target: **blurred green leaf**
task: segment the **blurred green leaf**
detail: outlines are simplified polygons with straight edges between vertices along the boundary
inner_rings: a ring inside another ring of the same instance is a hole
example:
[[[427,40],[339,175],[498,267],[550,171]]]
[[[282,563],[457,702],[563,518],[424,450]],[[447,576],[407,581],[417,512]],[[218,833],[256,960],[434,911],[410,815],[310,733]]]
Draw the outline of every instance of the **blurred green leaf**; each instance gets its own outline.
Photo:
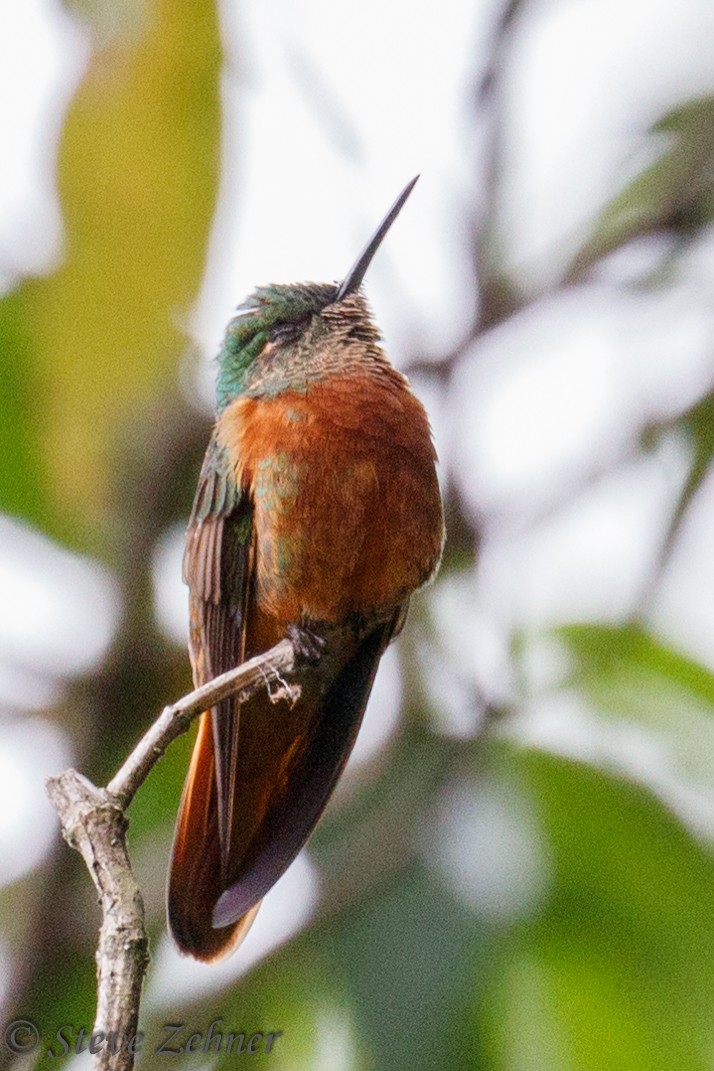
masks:
[[[592,234],[573,260],[568,273],[571,279],[577,278],[597,261],[635,238],[665,230],[689,237],[714,218],[714,96],[690,101],[670,112],[654,125],[648,133],[663,146],[659,158],[628,184],[603,210]]]
[[[673,687],[714,709],[714,674],[697,662],[671,649],[636,622],[621,626],[611,626],[599,624],[568,625],[557,630],[556,635],[564,641],[575,662],[568,682],[587,689],[590,694],[596,694],[606,688],[609,695],[615,689],[624,687],[627,680],[634,679],[635,686],[642,687],[646,677],[653,681],[653,688]],[[639,706],[643,706],[641,694]]]
[[[133,33],[116,37],[96,51],[67,116],[60,149],[59,187],[66,228],[65,260],[59,270],[47,279],[28,281],[0,307],[0,326],[12,319],[10,375],[2,377],[0,403],[14,413],[16,434],[24,440],[11,456],[15,477],[0,486],[0,505],[37,519],[70,542],[105,548],[119,445],[148,399],[173,385],[191,303],[199,287],[216,194],[219,160],[219,117],[218,80],[221,56],[215,9],[207,0],[148,0],[134,11]],[[39,510],[27,500],[39,487],[50,508]],[[25,480],[33,490],[22,494]]]
[[[689,472],[672,517],[665,545],[665,555],[672,547],[690,506],[709,471],[714,453],[714,394],[708,393],[686,411],[679,416],[676,422],[677,428],[687,436],[691,445],[692,454]]]
[[[0,407],[2,411],[0,422],[0,505],[6,512],[23,517],[45,528],[52,526],[49,508],[47,480],[43,459],[42,426],[35,407],[36,385],[33,363],[34,353],[32,343],[27,334],[24,304],[16,293],[0,300]]]
[[[530,787],[550,845],[553,874],[550,900],[539,916],[515,929],[506,943],[496,985],[488,990],[490,1068],[518,1071],[621,1071],[700,1070],[709,1066],[714,1045],[714,1021],[710,1013],[714,996],[714,862],[664,807],[643,789],[586,766],[528,751],[517,760]]]
[[[481,1067],[478,1036],[474,1026],[473,1010],[479,969],[486,962],[487,936],[474,915],[451,896],[444,885],[434,879],[417,863],[385,885],[381,885],[329,930],[328,943],[332,953],[332,970],[345,981],[358,1036],[367,1054],[366,1066],[377,1071],[406,1068],[422,1071]]]

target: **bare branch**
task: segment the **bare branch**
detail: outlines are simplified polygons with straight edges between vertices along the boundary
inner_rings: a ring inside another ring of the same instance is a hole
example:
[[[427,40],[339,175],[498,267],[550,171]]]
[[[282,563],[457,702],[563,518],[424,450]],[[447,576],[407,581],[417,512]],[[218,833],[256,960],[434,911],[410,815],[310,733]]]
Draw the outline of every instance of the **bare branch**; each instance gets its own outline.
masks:
[[[217,677],[165,708],[109,783],[107,790],[121,808],[126,808],[150,771],[172,741],[186,731],[196,715],[214,706],[222,699],[234,694],[244,702],[282,674],[292,672],[295,665],[295,655],[292,642],[285,638],[268,651]]]
[[[141,991],[148,958],[148,941],[144,924],[144,903],[128,859],[125,834],[128,823],[122,811],[103,789],[98,789],[73,769],[47,781],[48,795],[62,822],[65,840],[81,853],[99,894],[102,919],[97,955],[98,993],[97,1010],[91,1045],[95,1050],[92,1067],[108,1071],[130,1071],[134,1064]]]
[[[127,820],[124,813],[135,793],[171,742],[188,729],[192,719],[231,694],[244,701],[275,681],[280,685],[275,698],[297,698],[299,686],[287,684],[282,675],[293,672],[297,660],[292,642],[285,638],[267,652],[225,673],[166,707],[104,790],[95,786],[80,774],[70,769],[46,782],[47,793],[60,818],[65,840],[81,854],[99,894],[102,917],[97,955],[98,1001],[91,1047],[94,1071],[131,1071],[141,1046],[138,1024],[141,993],[148,957],[148,940],[145,928],[143,898],[132,871],[126,844]]]

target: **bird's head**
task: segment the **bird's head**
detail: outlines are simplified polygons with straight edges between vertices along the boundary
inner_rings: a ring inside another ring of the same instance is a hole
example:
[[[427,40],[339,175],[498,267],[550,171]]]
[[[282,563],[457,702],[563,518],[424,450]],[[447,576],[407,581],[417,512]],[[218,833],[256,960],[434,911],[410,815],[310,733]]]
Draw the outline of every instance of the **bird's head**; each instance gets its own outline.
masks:
[[[360,288],[365,273],[375,253],[417,181],[418,175],[404,189],[341,284],[283,284],[260,287],[236,310],[237,314],[229,323],[218,358],[217,403],[219,413],[240,394],[268,396],[289,388],[301,390],[311,381],[344,367],[346,360],[358,360],[360,356],[384,359],[379,348],[379,334]]]

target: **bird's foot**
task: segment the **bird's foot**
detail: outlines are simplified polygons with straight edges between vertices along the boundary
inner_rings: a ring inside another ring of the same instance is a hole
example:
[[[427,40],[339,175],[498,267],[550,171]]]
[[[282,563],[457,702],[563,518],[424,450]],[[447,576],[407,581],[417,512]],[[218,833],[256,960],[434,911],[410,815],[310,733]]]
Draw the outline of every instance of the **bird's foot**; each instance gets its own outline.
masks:
[[[297,659],[302,662],[312,665],[317,664],[322,656],[327,645],[326,639],[311,629],[303,625],[292,624],[286,629],[294,647]]]

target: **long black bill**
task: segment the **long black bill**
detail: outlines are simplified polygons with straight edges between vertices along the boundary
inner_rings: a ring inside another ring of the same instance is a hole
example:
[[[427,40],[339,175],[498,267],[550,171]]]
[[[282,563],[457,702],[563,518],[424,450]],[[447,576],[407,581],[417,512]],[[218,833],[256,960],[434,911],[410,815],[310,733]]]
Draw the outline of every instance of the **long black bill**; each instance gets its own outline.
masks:
[[[339,287],[335,299],[337,303],[358,289],[373,257],[411,192],[419,177],[417,174],[408,184],[401,193],[345,278]]]

